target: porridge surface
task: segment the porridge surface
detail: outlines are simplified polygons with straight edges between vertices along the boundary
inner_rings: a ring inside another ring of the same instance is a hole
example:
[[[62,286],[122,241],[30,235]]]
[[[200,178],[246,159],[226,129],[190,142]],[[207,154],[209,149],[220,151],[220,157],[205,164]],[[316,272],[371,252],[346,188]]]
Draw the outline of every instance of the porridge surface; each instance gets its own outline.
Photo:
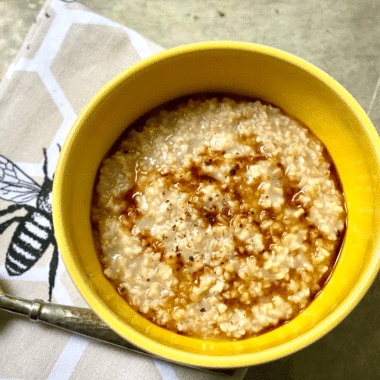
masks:
[[[261,103],[215,99],[191,100],[171,111],[161,111],[158,116],[149,118],[141,132],[132,130],[113,155],[103,161],[92,208],[94,232],[105,274],[134,309],[157,324],[184,335],[206,338],[239,339],[262,333],[293,318],[309,305],[328,278],[337,258],[345,229],[346,214],[343,195],[337,178],[333,177],[333,165],[322,143],[305,128],[272,106]]]

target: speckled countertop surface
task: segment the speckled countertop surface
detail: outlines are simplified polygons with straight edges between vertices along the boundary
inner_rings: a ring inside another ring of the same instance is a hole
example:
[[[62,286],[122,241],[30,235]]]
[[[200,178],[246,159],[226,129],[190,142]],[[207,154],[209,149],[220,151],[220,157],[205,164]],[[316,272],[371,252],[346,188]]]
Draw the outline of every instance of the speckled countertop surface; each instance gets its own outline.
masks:
[[[133,29],[164,47],[168,48],[188,43],[212,40],[234,40],[259,43],[285,50],[309,61],[327,72],[345,87],[358,101],[369,115],[379,132],[380,125],[380,0],[322,0],[318,2],[314,0],[261,0],[225,0],[221,1],[183,0],[81,0],[89,9]],[[299,352],[274,362],[250,368],[245,379],[357,379],[361,378],[380,379],[380,280],[379,276],[359,305],[338,327],[314,344]],[[0,0],[0,81],[10,65],[44,1],[40,0]]]

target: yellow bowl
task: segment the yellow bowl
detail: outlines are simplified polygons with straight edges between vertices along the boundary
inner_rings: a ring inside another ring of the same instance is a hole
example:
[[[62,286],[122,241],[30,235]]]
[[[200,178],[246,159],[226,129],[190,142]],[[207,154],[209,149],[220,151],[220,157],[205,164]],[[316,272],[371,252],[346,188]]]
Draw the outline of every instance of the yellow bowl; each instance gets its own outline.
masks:
[[[360,300],[372,282],[379,268],[380,224],[380,142],[376,131],[363,110],[348,92],[328,75],[304,60],[278,50],[253,44],[230,42],[214,42],[184,46],[159,53],[127,69],[100,90],[79,115],[63,147],[55,175],[53,193],[53,219],[58,246],[71,278],[91,308],[113,329],[123,337],[146,351],[178,363],[213,368],[228,368],[258,364],[284,356],[302,348],[317,340],[340,322]],[[161,328],[146,320],[128,306],[103,275],[93,244],[90,221],[90,204],[96,171],[103,157],[126,127],[139,117],[158,105],[178,97],[198,92],[225,92],[251,96],[277,105],[306,124],[323,141],[336,164],[346,196],[348,211],[348,224],[343,249],[334,273],[324,289],[306,310],[289,323],[258,337],[232,342],[203,340],[181,336]]]

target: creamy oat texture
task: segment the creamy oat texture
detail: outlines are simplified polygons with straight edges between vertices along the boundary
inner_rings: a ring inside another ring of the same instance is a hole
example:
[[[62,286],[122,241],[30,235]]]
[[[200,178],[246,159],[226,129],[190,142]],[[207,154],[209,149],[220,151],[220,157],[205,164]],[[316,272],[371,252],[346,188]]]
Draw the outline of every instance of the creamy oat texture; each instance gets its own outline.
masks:
[[[92,210],[94,232],[105,274],[111,280],[133,308],[157,324],[184,335],[215,339],[240,339],[259,334],[290,320],[308,306],[332,271],[344,233],[346,216],[343,194],[332,174],[332,167],[324,147],[307,129],[285,115],[278,109],[263,103],[215,99],[191,100],[172,111],[161,111],[159,115],[148,119],[142,132],[131,131],[115,153],[102,163]]]

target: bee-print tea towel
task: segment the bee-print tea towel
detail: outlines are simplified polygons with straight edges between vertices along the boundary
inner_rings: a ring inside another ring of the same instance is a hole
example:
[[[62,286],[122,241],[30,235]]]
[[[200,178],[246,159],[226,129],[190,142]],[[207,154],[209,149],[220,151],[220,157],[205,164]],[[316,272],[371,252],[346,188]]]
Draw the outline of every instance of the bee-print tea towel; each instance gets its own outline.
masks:
[[[49,0],[44,5],[13,63],[0,84],[0,287],[2,291],[12,296],[30,299],[40,299],[60,304],[88,307],[71,281],[60,258],[55,238],[51,215],[52,180],[60,148],[77,115],[94,94],[113,77],[132,64],[161,50],[159,46],[144,38],[136,32],[89,11],[76,1]],[[41,379],[58,380],[73,379],[151,380],[224,379],[239,380],[244,377],[245,369],[235,370],[226,375],[175,365],[162,360],[147,357],[42,324],[32,322],[25,318],[0,310],[0,379]]]

